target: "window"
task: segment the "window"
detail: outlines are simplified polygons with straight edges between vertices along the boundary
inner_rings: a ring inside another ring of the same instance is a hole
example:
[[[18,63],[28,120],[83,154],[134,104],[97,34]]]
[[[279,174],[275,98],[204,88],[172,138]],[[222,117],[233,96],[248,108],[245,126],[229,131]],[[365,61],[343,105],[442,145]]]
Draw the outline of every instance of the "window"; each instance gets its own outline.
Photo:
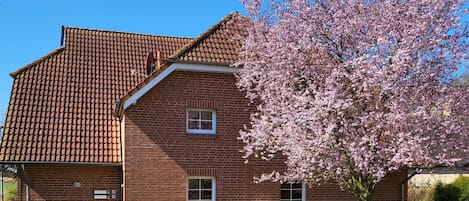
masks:
[[[215,186],[216,186],[214,177],[190,177],[188,180],[188,201],[215,201]]]
[[[94,190],[94,199],[97,200],[103,200],[116,199],[117,197],[117,195],[116,190]]]
[[[281,184],[281,190],[280,188],[281,194],[281,201],[304,201],[306,196],[305,191],[305,185],[300,183],[283,183],[285,184]]]
[[[187,133],[196,134],[215,134],[216,132],[216,113],[214,110],[200,109],[191,109],[187,110],[187,120],[186,124],[187,128]]]

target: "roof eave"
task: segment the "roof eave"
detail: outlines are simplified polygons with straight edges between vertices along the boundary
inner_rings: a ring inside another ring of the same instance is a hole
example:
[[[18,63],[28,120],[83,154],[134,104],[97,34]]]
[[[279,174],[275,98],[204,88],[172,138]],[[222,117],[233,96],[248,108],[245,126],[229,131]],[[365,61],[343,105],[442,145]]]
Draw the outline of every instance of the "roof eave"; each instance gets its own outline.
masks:
[[[218,66],[230,67],[234,64],[223,62],[212,62],[196,61],[192,61],[177,59],[164,59],[164,61],[171,63],[191,64],[200,65]]]

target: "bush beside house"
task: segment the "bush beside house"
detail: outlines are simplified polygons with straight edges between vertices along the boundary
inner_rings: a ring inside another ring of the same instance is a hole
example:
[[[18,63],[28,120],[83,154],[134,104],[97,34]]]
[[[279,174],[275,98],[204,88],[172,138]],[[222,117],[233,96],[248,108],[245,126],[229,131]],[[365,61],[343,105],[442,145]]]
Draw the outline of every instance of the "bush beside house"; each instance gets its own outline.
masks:
[[[449,200],[460,201],[469,201],[469,177],[465,176],[459,176],[456,180],[449,184],[446,184],[438,183],[434,191],[434,200],[437,201],[445,201]]]

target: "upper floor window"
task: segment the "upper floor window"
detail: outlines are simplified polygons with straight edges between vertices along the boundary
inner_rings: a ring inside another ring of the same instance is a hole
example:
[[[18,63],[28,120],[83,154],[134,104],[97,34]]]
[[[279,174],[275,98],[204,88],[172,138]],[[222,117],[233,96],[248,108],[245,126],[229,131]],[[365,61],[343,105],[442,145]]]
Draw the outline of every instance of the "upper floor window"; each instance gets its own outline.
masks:
[[[202,109],[189,109],[187,110],[186,125],[187,129],[187,133],[196,134],[216,134],[216,113],[214,110]]]
[[[281,201],[305,201],[306,194],[305,189],[305,185],[300,183],[285,183],[281,184],[280,193],[281,191]]]
[[[214,177],[189,177],[188,182],[188,201],[214,201],[216,196],[215,187],[216,186]]]

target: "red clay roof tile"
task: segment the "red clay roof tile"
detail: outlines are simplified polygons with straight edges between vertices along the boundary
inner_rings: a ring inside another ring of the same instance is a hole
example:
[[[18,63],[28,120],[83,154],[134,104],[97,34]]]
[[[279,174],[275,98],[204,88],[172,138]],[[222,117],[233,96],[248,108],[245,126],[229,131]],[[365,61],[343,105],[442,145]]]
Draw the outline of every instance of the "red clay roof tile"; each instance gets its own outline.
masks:
[[[168,61],[158,70],[153,72],[135,87],[122,97],[116,105],[115,114],[120,117],[123,111],[123,103],[167,68],[172,63],[188,63],[199,64],[218,65],[229,66],[237,61],[239,49],[240,49],[243,37],[247,37],[247,27],[250,23],[249,19],[237,12],[232,12],[192,41],[180,49],[167,59],[164,60]]]
[[[11,73],[15,79],[13,85],[0,153],[0,160],[6,162],[69,162],[92,163],[116,163],[121,162],[120,149],[120,133],[119,120],[111,114],[114,102],[124,95],[138,83],[144,79],[146,57],[149,52],[163,51],[163,55],[170,55],[189,42],[191,38],[161,36],[66,27],[65,32],[65,46],[53,51],[45,56]]]
[[[137,91],[166,68],[170,63],[165,64],[161,69],[146,76],[146,58],[149,52],[161,51],[163,55],[173,55],[166,61],[173,62],[215,64],[220,65],[229,65],[236,62],[240,45],[239,36],[243,37],[246,33],[245,26],[249,21],[237,12],[230,14],[193,41],[189,38],[162,36],[76,28],[65,28],[65,46],[56,50],[10,74],[15,78],[12,90],[0,153],[0,161],[9,162],[61,162],[98,163],[121,163],[120,148],[120,128],[118,118],[112,115],[114,103],[121,97],[121,102]]]
[[[237,61],[239,49],[241,46],[242,38],[247,35],[247,31],[246,27],[249,23],[249,19],[237,12],[232,12],[191,42],[179,50],[167,60],[173,62],[196,63],[203,63],[223,65],[229,65],[233,64]]]

